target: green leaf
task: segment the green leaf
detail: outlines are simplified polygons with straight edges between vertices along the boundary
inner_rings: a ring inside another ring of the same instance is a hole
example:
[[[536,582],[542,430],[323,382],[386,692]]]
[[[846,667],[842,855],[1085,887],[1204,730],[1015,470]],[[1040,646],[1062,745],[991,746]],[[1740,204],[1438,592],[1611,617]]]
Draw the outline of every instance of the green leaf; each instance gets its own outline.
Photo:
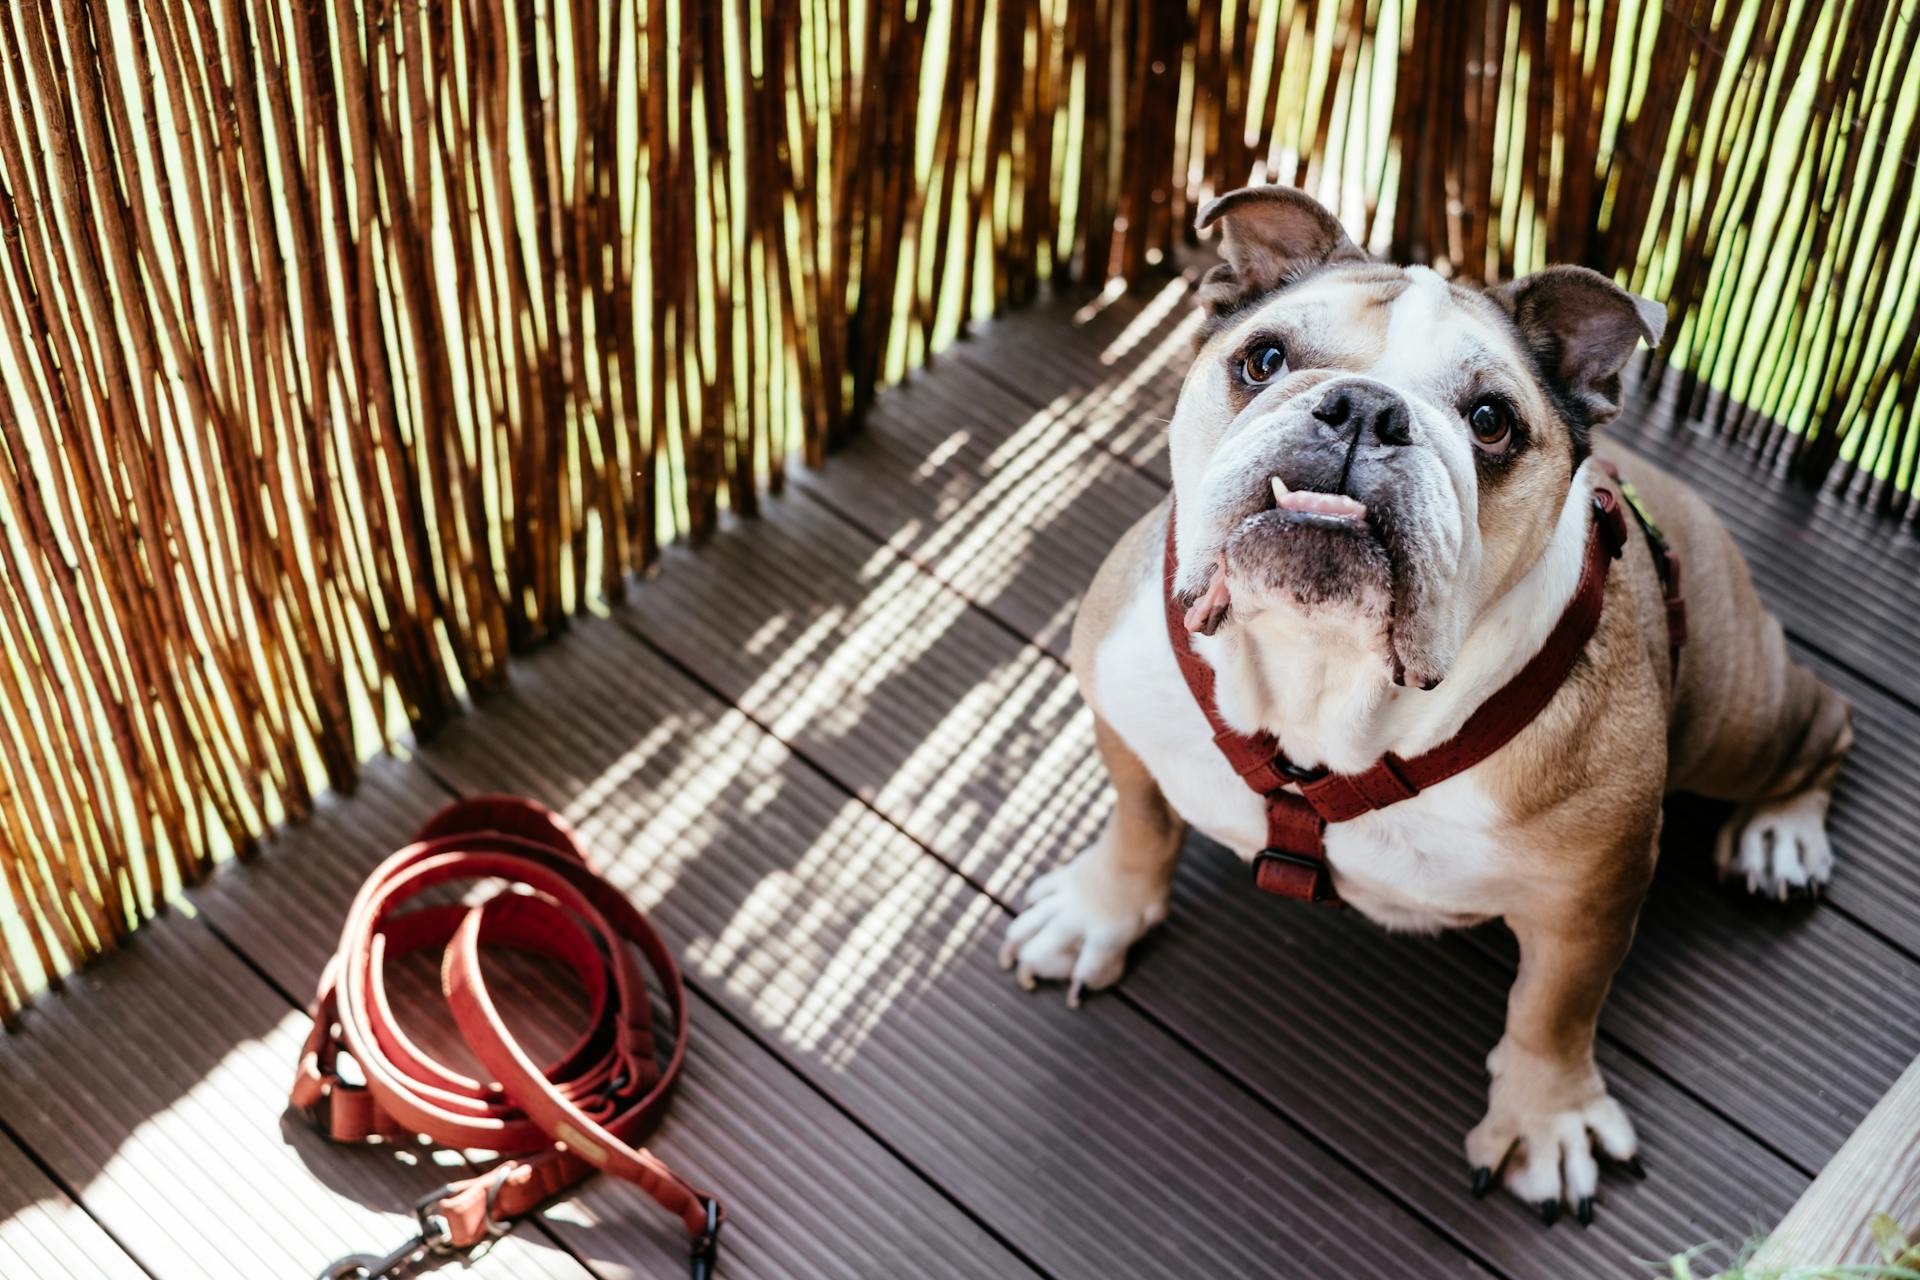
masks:
[[[1886,1213],[1876,1213],[1869,1220],[1869,1227],[1885,1261],[1890,1265],[1900,1265],[1911,1247],[1906,1237],[1894,1220]]]

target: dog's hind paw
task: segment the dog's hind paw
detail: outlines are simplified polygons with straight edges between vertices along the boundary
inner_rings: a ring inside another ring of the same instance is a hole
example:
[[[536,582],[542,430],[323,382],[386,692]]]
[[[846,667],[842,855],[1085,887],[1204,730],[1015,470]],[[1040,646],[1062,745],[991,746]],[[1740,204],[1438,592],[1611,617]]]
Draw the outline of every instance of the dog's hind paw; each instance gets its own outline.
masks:
[[[1785,799],[1741,806],[1721,828],[1716,839],[1715,863],[1720,879],[1743,883],[1749,893],[1782,901],[1797,893],[1816,893],[1831,877],[1834,858],[1824,824],[1830,793],[1816,788]]]

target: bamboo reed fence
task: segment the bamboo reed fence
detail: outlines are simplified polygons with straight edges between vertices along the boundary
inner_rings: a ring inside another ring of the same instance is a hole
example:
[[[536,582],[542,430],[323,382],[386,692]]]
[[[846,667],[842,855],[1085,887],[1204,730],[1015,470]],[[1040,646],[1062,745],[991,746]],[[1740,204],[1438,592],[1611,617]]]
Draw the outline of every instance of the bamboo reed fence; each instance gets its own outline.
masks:
[[[1674,304],[1681,364],[1697,412],[1799,470],[1910,520],[1920,337],[1915,294],[1915,0],[1550,0],[689,0],[0,0],[0,314],[0,868],[5,874],[0,1011],[10,1021],[35,988],[117,941],[182,883],[310,806],[316,786],[349,787],[364,751],[410,726],[428,731],[594,599],[617,599],[666,538],[710,531],[723,505],[748,515],[795,455],[814,465],[855,428],[878,386],[920,363],[975,316],[1029,300],[1045,281],[1136,279],[1178,253],[1198,200],[1251,179],[1302,183],[1335,204],[1376,250],[1487,278],[1562,259],[1588,262]]]

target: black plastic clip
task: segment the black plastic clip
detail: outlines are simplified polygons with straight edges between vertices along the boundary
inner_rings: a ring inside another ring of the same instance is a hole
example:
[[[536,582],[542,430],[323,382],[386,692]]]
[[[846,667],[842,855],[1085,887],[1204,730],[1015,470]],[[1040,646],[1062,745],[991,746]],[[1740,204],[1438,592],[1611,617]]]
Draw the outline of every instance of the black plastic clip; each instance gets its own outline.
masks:
[[[717,1263],[719,1234],[722,1224],[719,1214],[718,1200],[709,1197],[704,1199],[706,1214],[706,1225],[703,1233],[694,1240],[691,1253],[691,1280],[711,1280]]]

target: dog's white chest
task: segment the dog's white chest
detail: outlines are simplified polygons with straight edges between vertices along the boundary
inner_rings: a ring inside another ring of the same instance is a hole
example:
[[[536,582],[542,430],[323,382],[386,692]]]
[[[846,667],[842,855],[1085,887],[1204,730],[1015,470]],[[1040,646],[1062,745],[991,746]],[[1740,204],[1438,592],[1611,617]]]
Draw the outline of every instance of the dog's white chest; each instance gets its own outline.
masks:
[[[1329,827],[1325,843],[1343,898],[1378,923],[1396,929],[1432,929],[1469,923],[1498,912],[1495,886],[1501,875],[1498,810],[1470,770],[1406,801]],[[1180,674],[1164,630],[1163,606],[1156,589],[1139,589],[1095,656],[1094,695],[1104,717],[1153,775],[1168,803],[1189,825],[1249,861],[1266,843],[1265,802],[1232,771],[1212,741],[1211,729]]]

